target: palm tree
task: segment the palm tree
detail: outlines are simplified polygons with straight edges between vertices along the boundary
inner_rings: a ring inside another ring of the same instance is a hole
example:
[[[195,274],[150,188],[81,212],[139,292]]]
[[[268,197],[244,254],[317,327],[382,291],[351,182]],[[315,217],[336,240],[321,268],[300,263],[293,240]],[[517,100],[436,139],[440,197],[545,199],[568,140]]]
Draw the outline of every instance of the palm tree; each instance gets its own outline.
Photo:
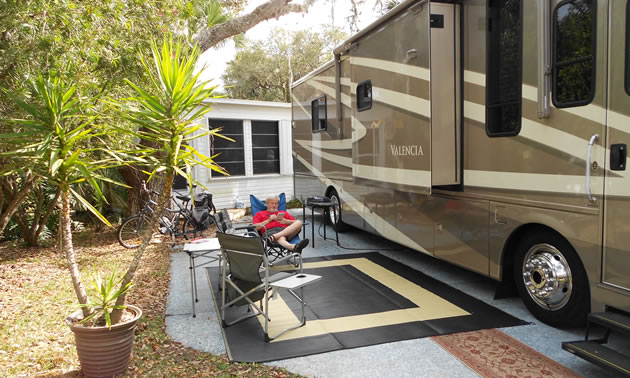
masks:
[[[144,59],[141,60],[146,72],[150,76],[152,87],[144,89],[127,80],[137,95],[123,102],[111,101],[126,120],[137,126],[137,130],[126,130],[139,139],[138,153],[142,160],[142,165],[149,177],[149,181],[158,177],[163,180],[163,188],[157,207],[150,222],[151,227],[146,228],[141,245],[137,250],[121,284],[123,286],[132,281],[142,256],[157,226],[159,217],[171,197],[171,190],[176,173],[187,176],[192,186],[191,167],[200,164],[210,169],[226,174],[224,170],[213,162],[212,158],[205,156],[188,143],[195,139],[210,134],[221,137],[218,129],[210,130],[195,122],[212,108],[203,105],[205,101],[216,97],[213,93],[217,86],[210,86],[208,82],[199,82],[199,73],[193,73],[199,54],[198,46],[190,47],[166,37],[161,46],[153,41],[152,50],[154,67],[150,67]],[[112,313],[112,322],[117,324],[123,312],[115,309]],[[124,306],[126,294],[117,298],[116,306]]]
[[[104,179],[94,172],[108,166],[108,160],[95,160],[92,148],[89,143],[91,139],[98,136],[98,129],[92,122],[92,118],[84,116],[80,100],[76,93],[76,86],[66,82],[53,72],[46,79],[41,75],[30,82],[30,98],[21,100],[16,94],[6,93],[29,115],[29,119],[14,119],[9,121],[15,125],[16,131],[2,136],[11,148],[0,155],[7,157],[20,157],[20,165],[13,165],[5,168],[5,173],[15,173],[25,169],[31,170],[36,177],[47,180],[51,184],[59,188],[61,195],[61,211],[59,215],[62,232],[62,246],[77,298],[81,305],[87,304],[87,293],[81,280],[72,242],[70,206],[73,197],[109,226],[109,223],[92,205],[73,189],[75,185],[87,181],[99,196],[103,196],[95,179]],[[92,310],[88,307],[83,306],[84,317],[88,316]]]

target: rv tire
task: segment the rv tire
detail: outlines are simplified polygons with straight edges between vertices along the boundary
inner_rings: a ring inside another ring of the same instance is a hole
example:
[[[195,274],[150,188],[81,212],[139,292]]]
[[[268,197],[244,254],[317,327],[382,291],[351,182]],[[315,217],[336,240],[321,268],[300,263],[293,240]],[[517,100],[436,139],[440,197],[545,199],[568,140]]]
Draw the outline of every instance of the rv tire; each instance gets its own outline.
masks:
[[[513,268],[515,283],[520,296],[528,309],[536,318],[549,325],[560,328],[566,328],[577,327],[585,324],[590,304],[590,294],[588,280],[583,266],[577,254],[569,243],[561,235],[548,231],[537,230],[536,232],[525,235],[521,240],[517,248]]]
[[[328,196],[335,205],[334,205],[336,213],[331,209],[328,214],[329,220],[336,232],[343,232],[349,230],[349,225],[343,222],[341,201],[340,197],[335,189],[330,189]]]

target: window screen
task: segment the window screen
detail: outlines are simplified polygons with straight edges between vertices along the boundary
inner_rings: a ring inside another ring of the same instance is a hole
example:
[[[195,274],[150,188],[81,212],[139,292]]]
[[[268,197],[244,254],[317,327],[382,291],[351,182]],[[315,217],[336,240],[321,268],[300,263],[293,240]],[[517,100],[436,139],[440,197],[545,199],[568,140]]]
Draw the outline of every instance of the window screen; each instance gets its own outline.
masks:
[[[486,99],[486,131],[488,136],[513,136],[519,133],[521,126],[522,102],[522,0],[488,0],[487,52]]]
[[[277,121],[252,121],[253,173],[258,174],[280,173],[279,129]]]
[[[326,96],[322,96],[312,101],[311,105],[312,111],[312,131],[317,132],[326,130],[327,126],[327,115]]]
[[[357,110],[362,111],[370,109],[372,106],[372,84],[370,80],[367,80],[357,85],[357,92],[356,96],[357,102]]]
[[[211,155],[220,154],[213,160],[226,169],[231,176],[241,176],[245,175],[244,138],[243,133],[243,124],[241,120],[208,119],[209,128],[213,128],[222,127],[221,134],[234,140],[234,142],[218,137],[214,137],[212,141],[211,151]],[[212,177],[222,177],[225,175],[212,171]]]
[[[594,58],[595,46],[595,6],[593,0],[573,0],[560,3],[554,10],[553,18],[554,26],[553,94],[553,101],[556,108],[586,105],[593,100],[595,88],[595,62]]]

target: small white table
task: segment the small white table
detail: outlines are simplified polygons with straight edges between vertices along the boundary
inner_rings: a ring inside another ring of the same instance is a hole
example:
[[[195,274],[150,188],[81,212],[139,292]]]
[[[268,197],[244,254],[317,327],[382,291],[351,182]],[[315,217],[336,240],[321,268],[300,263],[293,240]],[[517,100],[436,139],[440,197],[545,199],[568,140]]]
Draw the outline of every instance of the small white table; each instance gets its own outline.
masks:
[[[274,282],[268,285],[274,288],[280,288],[292,290],[300,288],[315,282],[321,280],[322,276],[315,275],[311,274],[299,273],[294,275],[293,275]]]
[[[185,244],[183,250],[189,255],[189,265],[191,285],[192,306],[193,314],[193,318],[196,317],[195,302],[198,302],[198,298],[196,276],[196,268],[206,265],[215,261],[220,261],[220,253],[211,256],[214,252],[220,252],[220,251],[221,247],[217,238],[208,238],[206,239],[198,239]],[[195,258],[206,258],[208,261],[202,263],[197,265],[195,263]]]
[[[300,327],[306,324],[305,305],[303,287],[321,280],[322,276],[310,274],[306,274],[301,272],[268,284],[273,288],[274,290],[279,288],[288,290],[301,304],[301,316],[300,323],[297,325],[286,329],[273,336],[269,336],[268,331],[268,322],[265,317],[265,341],[268,342],[282,335],[287,332]],[[299,295],[293,291],[300,288],[300,295]],[[268,303],[265,303],[265,308],[268,308]]]

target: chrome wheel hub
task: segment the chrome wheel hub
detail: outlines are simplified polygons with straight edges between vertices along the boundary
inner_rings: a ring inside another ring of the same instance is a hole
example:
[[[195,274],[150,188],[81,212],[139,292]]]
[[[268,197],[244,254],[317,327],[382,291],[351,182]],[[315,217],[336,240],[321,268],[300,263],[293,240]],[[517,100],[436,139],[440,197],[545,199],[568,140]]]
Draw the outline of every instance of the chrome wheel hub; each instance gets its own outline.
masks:
[[[334,205],[328,210],[329,218],[331,224],[336,225],[337,224],[340,210],[339,204],[339,200],[336,195],[334,195],[330,197],[332,204]],[[333,210],[334,207],[334,212]]]
[[[568,263],[560,251],[552,245],[544,243],[535,245],[527,252],[523,261],[522,273],[525,286],[531,298],[540,306],[548,310],[557,310],[563,307],[568,301],[572,292],[572,277],[570,268]]]

